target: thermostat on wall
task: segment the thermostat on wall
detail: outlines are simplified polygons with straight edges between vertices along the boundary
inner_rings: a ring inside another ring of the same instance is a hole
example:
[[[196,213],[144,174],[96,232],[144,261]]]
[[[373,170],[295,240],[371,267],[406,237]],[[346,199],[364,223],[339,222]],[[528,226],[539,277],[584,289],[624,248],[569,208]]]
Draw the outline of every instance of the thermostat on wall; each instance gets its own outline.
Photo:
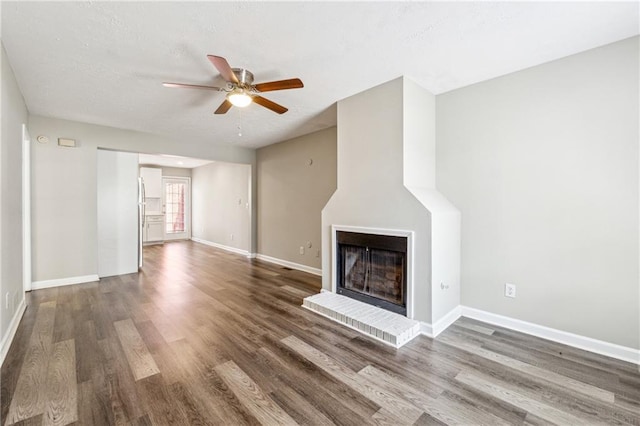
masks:
[[[59,146],[70,147],[76,147],[76,141],[72,139],[60,138],[58,138],[58,144]]]

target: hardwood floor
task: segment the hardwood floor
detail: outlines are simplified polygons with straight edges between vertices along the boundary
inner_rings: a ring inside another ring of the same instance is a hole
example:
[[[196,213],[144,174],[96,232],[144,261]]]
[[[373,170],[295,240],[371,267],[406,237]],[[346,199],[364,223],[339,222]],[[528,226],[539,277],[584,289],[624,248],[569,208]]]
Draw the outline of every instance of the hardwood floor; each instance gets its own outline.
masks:
[[[420,336],[398,351],[300,308],[302,297],[319,292],[320,278],[236,255],[193,242],[175,242],[146,248],[143,273],[109,278],[93,283],[34,291],[27,296],[29,305],[1,371],[1,424],[127,424],[138,425],[159,424],[230,425],[261,424],[394,424],[439,425],[446,424],[485,425],[550,424],[574,425],[595,424],[640,424],[640,376],[637,366],[463,318],[434,340]]]

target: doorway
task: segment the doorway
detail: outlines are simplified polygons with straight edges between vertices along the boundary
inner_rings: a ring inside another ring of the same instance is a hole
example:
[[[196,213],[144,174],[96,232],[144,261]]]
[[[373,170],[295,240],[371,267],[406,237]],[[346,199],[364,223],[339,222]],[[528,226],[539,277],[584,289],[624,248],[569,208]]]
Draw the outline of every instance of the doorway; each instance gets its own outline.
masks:
[[[164,230],[165,240],[170,240],[191,239],[191,191],[190,178],[186,177],[167,177],[162,179],[163,189]]]
[[[31,263],[32,259],[31,252],[31,163],[31,142],[28,130],[26,124],[22,124],[22,209],[23,243],[23,292],[27,292],[32,290],[32,272]]]

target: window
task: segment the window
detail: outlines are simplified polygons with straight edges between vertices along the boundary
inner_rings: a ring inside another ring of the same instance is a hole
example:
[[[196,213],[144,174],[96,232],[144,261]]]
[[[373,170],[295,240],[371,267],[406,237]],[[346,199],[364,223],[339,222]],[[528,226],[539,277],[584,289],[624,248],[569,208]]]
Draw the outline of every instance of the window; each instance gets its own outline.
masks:
[[[166,233],[178,233],[185,232],[185,192],[186,188],[184,183],[166,183],[165,188],[165,228]]]

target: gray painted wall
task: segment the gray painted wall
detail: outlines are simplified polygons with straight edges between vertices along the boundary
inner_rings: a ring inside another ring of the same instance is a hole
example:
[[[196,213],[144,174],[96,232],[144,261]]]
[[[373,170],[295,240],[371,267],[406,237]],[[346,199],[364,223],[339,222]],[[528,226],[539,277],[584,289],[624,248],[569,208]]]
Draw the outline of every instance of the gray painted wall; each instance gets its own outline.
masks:
[[[96,165],[98,147],[125,151],[172,154],[199,158],[255,164],[255,151],[231,146],[214,150],[195,144],[178,143],[153,135],[133,131],[31,115],[29,119],[29,129],[33,139],[39,135],[47,135],[51,141],[47,144],[34,144],[32,156],[32,178],[33,280],[37,281],[97,274],[97,196]],[[79,145],[76,149],[59,147],[56,142],[59,137],[76,139]]]
[[[437,96],[437,186],[462,212],[462,301],[463,305],[634,348],[639,348],[640,322],[638,224],[639,94],[638,41],[636,37],[445,94]],[[517,284],[517,299],[504,298],[505,282]]]
[[[28,112],[22,95],[17,85],[13,71],[6,56],[3,45],[1,51],[1,125],[0,169],[1,183],[0,208],[0,236],[1,240],[0,253],[1,262],[0,267],[0,334],[3,342],[9,325],[23,296],[22,246],[22,124],[28,124]],[[10,300],[9,309],[5,306],[5,298],[8,292]]]
[[[197,238],[250,252],[251,206],[249,199],[251,191],[251,165],[220,162],[216,162],[192,169],[192,236]]]
[[[321,210],[336,189],[336,170],[337,166],[336,151],[337,129],[333,127],[324,130],[259,149],[256,156],[258,180],[258,253],[264,255],[316,268],[321,268],[321,259],[319,255],[321,248]],[[300,245],[305,248],[304,254],[300,254]],[[308,241],[313,245],[308,247]]]

